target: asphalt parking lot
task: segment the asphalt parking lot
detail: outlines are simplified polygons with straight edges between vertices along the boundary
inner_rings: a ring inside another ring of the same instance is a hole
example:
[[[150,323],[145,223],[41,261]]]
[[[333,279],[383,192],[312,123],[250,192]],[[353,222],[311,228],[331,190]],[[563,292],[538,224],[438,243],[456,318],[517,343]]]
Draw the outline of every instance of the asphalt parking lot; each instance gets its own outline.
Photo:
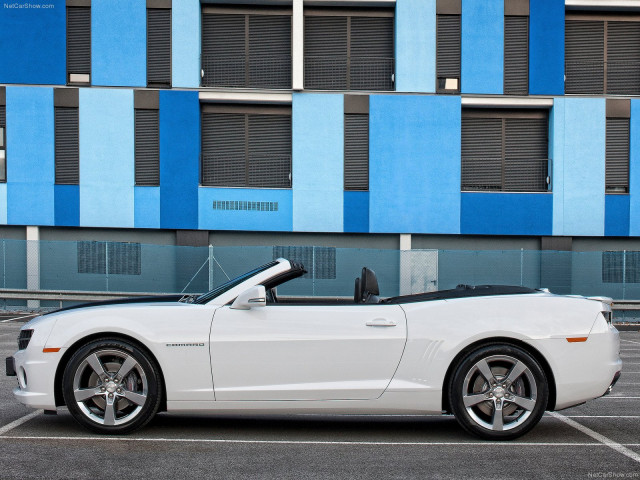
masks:
[[[13,399],[14,378],[0,376],[0,479],[63,478],[149,478],[160,479],[191,478],[251,479],[258,478],[296,479],[319,478],[452,478],[640,478],[640,331],[622,331],[623,374],[612,394],[578,407],[546,415],[533,431],[517,441],[502,443],[482,441],[466,435],[451,416],[292,416],[243,418],[160,415],[146,428],[126,437],[100,437],[80,428],[65,410],[53,417],[24,407]],[[0,358],[9,357],[16,349],[17,333],[24,320],[0,319]]]

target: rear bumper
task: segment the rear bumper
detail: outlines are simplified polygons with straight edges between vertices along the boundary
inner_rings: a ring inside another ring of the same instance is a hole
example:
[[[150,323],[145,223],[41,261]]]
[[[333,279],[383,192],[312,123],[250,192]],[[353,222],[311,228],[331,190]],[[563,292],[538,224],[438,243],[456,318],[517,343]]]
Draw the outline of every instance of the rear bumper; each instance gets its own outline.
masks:
[[[602,396],[605,396],[609,394],[612,390],[615,385],[619,379],[621,375],[621,370],[617,372],[616,372],[610,385]]]

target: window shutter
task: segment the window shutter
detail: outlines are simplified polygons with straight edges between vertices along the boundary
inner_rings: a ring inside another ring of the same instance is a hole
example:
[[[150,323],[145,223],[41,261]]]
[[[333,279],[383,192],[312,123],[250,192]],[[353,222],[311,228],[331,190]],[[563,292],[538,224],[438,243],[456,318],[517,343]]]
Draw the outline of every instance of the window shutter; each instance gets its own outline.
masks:
[[[272,255],[274,260],[281,258],[285,258],[293,262],[299,263],[303,265],[307,271],[302,277],[309,279],[313,278],[318,279],[336,279],[336,247],[295,246],[274,246]]]
[[[78,273],[89,274],[106,274],[106,242],[86,241],[79,241],[77,244],[77,257]]]
[[[291,89],[291,17],[276,15],[249,15],[249,87],[253,87],[281,89]]]
[[[202,67],[204,74],[202,81],[202,86],[235,87],[245,87],[245,60],[246,56],[245,37],[245,15],[209,14],[202,14]]]
[[[147,84],[152,85],[171,86],[171,9],[147,9]]]
[[[504,33],[505,37],[504,66],[504,94],[520,94],[524,95],[528,94],[528,38],[529,34],[528,29],[529,17],[525,16],[505,16]]]
[[[80,81],[88,83],[91,70],[91,11],[90,7],[67,7],[67,62],[68,82]],[[77,75],[88,76],[85,78],[74,77]]]
[[[460,91],[460,73],[461,69],[460,65],[461,51],[461,19],[460,15],[437,15],[437,40],[436,65],[439,91],[445,90]],[[451,83],[447,84],[446,79],[455,79],[455,89]]]
[[[335,16],[330,17],[312,16],[305,16],[304,43],[304,74],[305,88],[309,89],[332,90],[347,90],[347,18]]]
[[[159,167],[159,111],[150,109],[135,109],[135,185],[158,186],[160,182]]]
[[[0,126],[5,127],[6,127],[6,106],[4,105],[0,105]]]
[[[500,190],[502,186],[502,120],[497,118],[472,118],[462,116],[462,148],[461,152],[462,158],[462,190]]]
[[[369,115],[365,114],[345,114],[345,120],[344,173],[344,190],[363,190],[365,191],[369,189]]]
[[[604,93],[604,21],[565,20],[565,93],[570,94],[600,94]]]
[[[291,170],[291,115],[264,115],[248,114],[248,130],[249,134],[248,143],[248,186],[252,187],[287,188],[291,186],[290,176]]]
[[[393,90],[394,58],[394,19],[390,17],[359,17],[355,16],[351,18],[350,65],[350,90]]]
[[[505,118],[505,153],[504,180],[503,191],[510,191],[542,192],[547,190],[548,158],[548,124],[547,119],[531,118]]]
[[[640,22],[634,21],[607,21],[607,93],[614,94],[640,95]]]
[[[5,105],[0,105],[0,182],[6,182],[6,109]]]
[[[606,171],[605,176],[607,193],[625,193],[629,191],[629,118],[607,118],[606,123]]]
[[[244,185],[246,177],[246,153],[245,149],[246,137],[245,114],[237,114],[206,113],[202,112],[202,151],[203,155],[202,170],[202,184],[209,186],[224,186],[235,187]]]
[[[141,247],[139,243],[117,242],[107,242],[106,246],[108,255],[108,274],[131,275],[141,275]]]
[[[55,184],[79,184],[79,116],[77,107],[55,107],[54,117],[55,125]]]

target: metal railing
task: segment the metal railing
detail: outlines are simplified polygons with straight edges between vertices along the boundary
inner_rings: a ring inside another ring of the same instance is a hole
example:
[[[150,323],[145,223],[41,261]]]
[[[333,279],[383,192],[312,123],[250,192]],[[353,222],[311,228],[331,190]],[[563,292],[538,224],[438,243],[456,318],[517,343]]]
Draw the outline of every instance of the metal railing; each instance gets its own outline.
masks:
[[[550,183],[551,159],[518,158],[510,157],[505,159],[500,157],[469,157],[463,156],[461,167],[461,190],[466,191],[545,192],[550,190]]]
[[[202,175],[201,183],[205,186],[264,188],[291,188],[291,155],[241,155],[206,155],[201,155]]]
[[[395,59],[390,57],[334,56],[311,56],[307,55],[304,59],[304,78],[306,89],[329,90],[359,90],[394,91],[394,77]]]
[[[208,87],[284,89],[291,89],[291,55],[201,55],[201,86]]]

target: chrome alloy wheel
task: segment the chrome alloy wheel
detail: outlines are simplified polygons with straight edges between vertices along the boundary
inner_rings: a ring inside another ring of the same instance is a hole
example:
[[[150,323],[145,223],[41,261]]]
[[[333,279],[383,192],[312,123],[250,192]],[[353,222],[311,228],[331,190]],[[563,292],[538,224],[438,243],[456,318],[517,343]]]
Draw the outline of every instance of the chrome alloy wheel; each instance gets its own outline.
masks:
[[[135,358],[124,351],[113,349],[102,349],[93,352],[83,359],[76,369],[72,384],[74,398],[79,409],[91,421],[104,426],[117,426],[129,422],[139,415],[148,398],[149,386],[144,370],[140,364]]]
[[[492,431],[507,431],[522,425],[531,415],[536,405],[538,396],[536,381],[532,372],[525,363],[518,359],[508,355],[493,355],[481,359],[470,368],[464,379],[462,386],[462,399],[466,410],[470,418],[479,426]]]

